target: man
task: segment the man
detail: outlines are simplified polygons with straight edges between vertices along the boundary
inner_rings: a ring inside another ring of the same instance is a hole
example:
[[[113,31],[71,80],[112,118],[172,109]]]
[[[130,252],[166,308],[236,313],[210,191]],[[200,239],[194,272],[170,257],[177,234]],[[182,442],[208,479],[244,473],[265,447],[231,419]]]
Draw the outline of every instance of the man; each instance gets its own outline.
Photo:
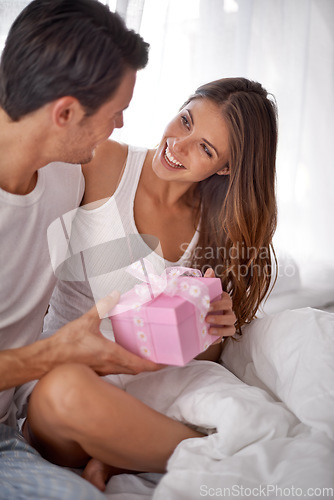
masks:
[[[117,301],[117,293],[99,303],[99,313],[96,307],[77,320],[65,326],[49,339],[39,340],[43,319],[55,282],[47,245],[47,228],[54,219],[78,206],[83,195],[83,182],[80,165],[91,160],[97,145],[108,138],[114,128],[123,126],[123,112],[131,100],[137,70],[146,66],[149,46],[135,33],[127,29],[121,19],[96,0],[35,0],[24,9],[11,27],[2,56],[0,68],[0,226],[1,242],[0,265],[0,423],[0,498],[89,499],[101,498],[101,494],[86,481],[42,459],[11,426],[15,426],[22,384],[42,377],[58,366],[67,363],[81,363],[99,374],[132,373],[156,369],[156,364],[138,358],[114,343],[103,338],[99,331],[100,316],[106,313]]]

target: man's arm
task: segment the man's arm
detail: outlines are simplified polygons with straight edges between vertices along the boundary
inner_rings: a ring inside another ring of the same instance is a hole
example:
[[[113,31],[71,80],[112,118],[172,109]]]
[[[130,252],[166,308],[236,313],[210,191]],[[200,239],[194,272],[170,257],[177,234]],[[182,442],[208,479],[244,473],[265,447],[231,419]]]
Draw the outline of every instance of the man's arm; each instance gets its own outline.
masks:
[[[119,345],[105,338],[101,333],[99,329],[101,318],[115,305],[119,296],[113,295],[102,300],[88,312],[79,318],[67,324],[49,338],[40,340],[30,345],[24,347],[0,351],[0,391],[14,387],[35,379],[39,379],[55,367],[64,363],[78,363],[87,365],[100,375],[105,375],[113,373],[121,373],[134,374],[144,371],[153,371],[159,368],[157,364],[134,355]]]
[[[56,365],[55,359],[51,359],[55,357],[55,353],[51,353],[46,340],[41,340],[25,347],[0,351],[0,391],[19,385],[32,380],[39,379],[49,371]]]

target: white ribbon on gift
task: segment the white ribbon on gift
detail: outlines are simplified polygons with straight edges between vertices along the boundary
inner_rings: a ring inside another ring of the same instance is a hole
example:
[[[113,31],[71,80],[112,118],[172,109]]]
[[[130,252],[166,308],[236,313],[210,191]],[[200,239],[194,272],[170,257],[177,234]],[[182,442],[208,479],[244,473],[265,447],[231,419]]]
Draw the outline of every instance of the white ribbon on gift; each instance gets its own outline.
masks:
[[[169,267],[165,269],[161,275],[157,274],[152,264],[149,260],[144,258],[132,264],[127,268],[127,272],[145,283],[137,285],[134,288],[139,297],[151,297],[152,299],[164,292],[170,295],[175,295],[177,288],[177,279],[182,276],[202,277],[201,272],[197,269],[186,267]],[[202,290],[208,293],[207,287],[204,285]]]

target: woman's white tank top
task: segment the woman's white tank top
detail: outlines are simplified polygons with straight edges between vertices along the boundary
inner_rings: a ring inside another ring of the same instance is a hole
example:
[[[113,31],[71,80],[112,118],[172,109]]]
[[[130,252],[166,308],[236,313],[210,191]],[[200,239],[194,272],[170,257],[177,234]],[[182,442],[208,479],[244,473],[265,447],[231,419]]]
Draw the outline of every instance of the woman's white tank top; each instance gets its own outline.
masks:
[[[138,279],[127,273],[126,267],[141,258],[145,258],[149,260],[159,275],[167,266],[188,266],[190,256],[198,241],[198,231],[196,231],[186,251],[177,262],[171,262],[162,258],[160,246],[155,252],[145,241],[146,237],[139,234],[134,220],[134,202],[140,176],[147,153],[147,149],[129,146],[127,158],[123,174],[115,193],[103,205],[90,210],[82,207],[73,215],[64,216],[62,223],[65,229],[64,239],[68,239],[71,255],[78,258],[73,259],[77,262],[84,263],[84,269],[75,267],[71,269],[71,276],[66,276],[63,271],[61,278],[65,279],[59,280],[51,300],[49,312],[44,323],[44,333],[50,335],[66,323],[78,317],[89,309],[92,305],[115,289],[125,293],[138,283]],[[110,321],[103,320],[101,332],[112,338]]]

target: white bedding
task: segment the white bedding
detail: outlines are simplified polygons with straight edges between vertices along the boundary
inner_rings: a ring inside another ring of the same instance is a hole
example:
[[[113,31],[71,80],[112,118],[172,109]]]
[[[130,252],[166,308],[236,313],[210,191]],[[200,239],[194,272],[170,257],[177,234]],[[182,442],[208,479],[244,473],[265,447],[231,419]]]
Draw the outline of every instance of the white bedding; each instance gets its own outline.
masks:
[[[330,498],[334,493],[334,314],[308,308],[288,311],[255,320],[245,330],[240,342],[230,342],[224,351],[222,359],[224,366],[208,362],[192,362],[184,368],[170,367],[157,373],[120,377],[125,389],[151,406],[174,418],[203,427],[217,430],[204,438],[187,440],[181,443],[170,458],[167,474],[120,475],[110,479],[105,495],[114,500],[166,500],[199,499],[207,497],[242,498],[294,498],[302,496],[309,498]]]

